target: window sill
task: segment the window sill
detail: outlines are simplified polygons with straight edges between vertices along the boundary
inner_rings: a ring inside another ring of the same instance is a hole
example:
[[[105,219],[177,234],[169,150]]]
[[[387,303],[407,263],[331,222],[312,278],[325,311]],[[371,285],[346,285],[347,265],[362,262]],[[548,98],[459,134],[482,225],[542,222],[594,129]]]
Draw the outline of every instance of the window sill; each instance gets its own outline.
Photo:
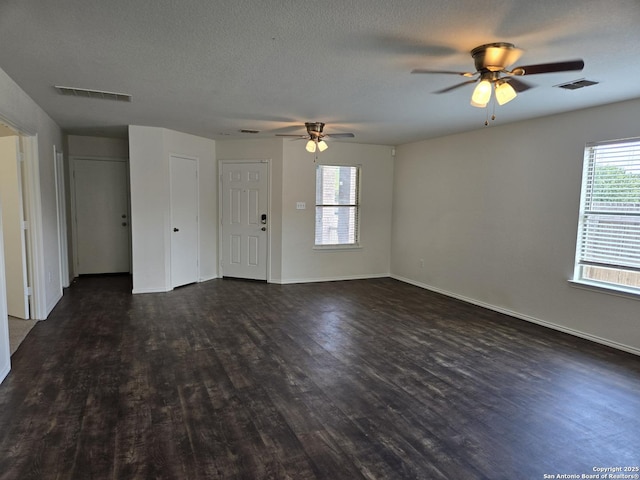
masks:
[[[640,292],[634,289],[627,288],[620,286],[615,286],[601,283],[582,280],[569,279],[569,283],[572,287],[620,297],[636,300],[640,301]]]
[[[360,244],[355,244],[351,245],[323,245],[325,246],[315,245],[312,250],[321,251],[340,251],[355,250],[359,250],[363,248]]]

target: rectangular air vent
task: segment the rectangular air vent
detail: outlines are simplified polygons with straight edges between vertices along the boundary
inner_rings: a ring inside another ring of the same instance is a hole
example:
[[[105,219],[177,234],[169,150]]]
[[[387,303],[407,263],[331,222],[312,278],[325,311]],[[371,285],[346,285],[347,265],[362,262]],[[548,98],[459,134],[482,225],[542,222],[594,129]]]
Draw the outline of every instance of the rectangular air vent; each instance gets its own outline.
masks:
[[[88,98],[110,100],[116,101],[131,102],[131,95],[122,93],[104,91],[62,86],[56,86],[54,87],[60,94],[64,95]]]
[[[595,85],[599,83],[599,82],[592,81],[584,79],[573,81],[568,83],[556,85],[556,87],[565,89],[570,90],[574,90],[589,86]]]

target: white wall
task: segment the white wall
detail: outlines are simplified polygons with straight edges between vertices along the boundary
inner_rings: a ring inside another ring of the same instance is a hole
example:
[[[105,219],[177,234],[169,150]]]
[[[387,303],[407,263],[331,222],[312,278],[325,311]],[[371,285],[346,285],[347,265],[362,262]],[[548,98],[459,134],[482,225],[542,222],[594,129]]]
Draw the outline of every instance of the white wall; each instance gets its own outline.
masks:
[[[127,138],[114,138],[87,136],[68,135],[67,138],[67,144],[68,156],[73,157],[110,158],[129,158],[129,153],[129,146]]]
[[[471,132],[400,146],[397,150],[395,165],[391,272],[395,277],[524,318],[640,354],[639,304],[637,300],[577,288],[569,284],[574,264],[584,145],[588,142],[637,136],[640,100],[636,100],[508,125],[484,128]]]
[[[60,151],[62,144],[62,133],[58,125],[14,82],[0,68],[0,116],[22,133],[30,135],[37,135],[37,145],[36,160],[33,165],[36,170],[35,176],[38,180],[36,197],[42,218],[31,218],[30,221],[37,223],[33,227],[41,230],[42,242],[34,246],[36,253],[32,261],[37,263],[42,274],[38,281],[41,289],[42,309],[38,315],[38,319],[44,319],[63,295],[60,277],[56,192],[53,150],[54,144]]]
[[[392,147],[386,146],[332,142],[326,151],[318,154],[318,163],[337,165],[361,165],[360,218],[360,249],[328,250],[314,249],[315,221],[315,195],[316,165],[313,154],[308,153],[303,142],[284,141],[284,155],[282,209],[282,283],[379,277],[390,275],[390,239],[393,169]],[[296,202],[305,202],[306,210],[296,210]]]
[[[305,151],[304,142],[276,139],[224,140],[216,142],[218,160],[258,160],[269,159],[271,164],[270,207],[270,283],[289,283],[389,276],[390,254],[390,237],[393,166],[391,147],[350,143],[332,142],[329,149],[319,155],[319,161],[332,164],[362,164],[361,219],[361,236],[363,248],[356,250],[324,251],[314,250],[315,208],[315,169],[314,156]],[[295,204],[303,200],[308,207],[304,210],[297,210]]]
[[[217,170],[214,141],[182,133],[155,127],[129,126],[129,154],[130,162],[133,293],[171,291],[170,262],[170,188],[169,159],[172,154],[199,159],[199,219],[200,223],[199,256],[200,281],[215,278],[217,274]]]

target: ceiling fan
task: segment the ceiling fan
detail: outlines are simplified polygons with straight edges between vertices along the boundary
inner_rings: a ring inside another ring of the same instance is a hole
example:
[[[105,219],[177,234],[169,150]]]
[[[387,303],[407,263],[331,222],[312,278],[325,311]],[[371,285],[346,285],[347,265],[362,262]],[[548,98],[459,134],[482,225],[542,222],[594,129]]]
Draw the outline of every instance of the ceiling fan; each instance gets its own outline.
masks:
[[[327,144],[324,140],[325,137],[338,138],[352,138],[356,136],[352,133],[335,133],[329,134],[322,132],[326,123],[318,122],[306,122],[305,126],[307,130],[307,134],[277,134],[277,136],[292,137],[299,139],[308,139],[306,146],[306,150],[311,153],[316,152],[316,149],[322,152],[328,148]]]
[[[461,72],[441,70],[415,69],[410,73],[421,74],[453,74],[471,78],[470,80],[433,92],[438,94],[445,93],[469,84],[479,82],[475,88],[471,100],[471,105],[482,108],[487,106],[491,98],[492,91],[494,90],[497,103],[502,105],[514,99],[519,93],[534,87],[516,78],[521,76],[528,75],[569,71],[581,71],[584,66],[584,61],[580,59],[571,60],[562,62],[517,66],[510,70],[507,68],[519,59],[523,51],[510,43],[497,42],[479,46],[470,51],[475,64],[475,72]]]

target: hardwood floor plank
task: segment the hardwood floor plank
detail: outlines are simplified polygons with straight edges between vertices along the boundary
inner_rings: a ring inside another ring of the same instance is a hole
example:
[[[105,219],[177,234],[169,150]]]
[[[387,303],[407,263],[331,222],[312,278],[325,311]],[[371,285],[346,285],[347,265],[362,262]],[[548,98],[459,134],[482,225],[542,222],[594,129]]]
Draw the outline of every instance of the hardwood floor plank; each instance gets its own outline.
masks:
[[[277,285],[224,279],[188,286],[164,294],[132,295],[129,276],[81,277],[68,290],[47,321],[38,323],[12,358],[13,370],[0,387],[0,480],[41,478],[126,479],[453,479],[540,479],[545,474],[589,474],[596,465],[640,465],[640,358],[388,279],[292,285]]]

